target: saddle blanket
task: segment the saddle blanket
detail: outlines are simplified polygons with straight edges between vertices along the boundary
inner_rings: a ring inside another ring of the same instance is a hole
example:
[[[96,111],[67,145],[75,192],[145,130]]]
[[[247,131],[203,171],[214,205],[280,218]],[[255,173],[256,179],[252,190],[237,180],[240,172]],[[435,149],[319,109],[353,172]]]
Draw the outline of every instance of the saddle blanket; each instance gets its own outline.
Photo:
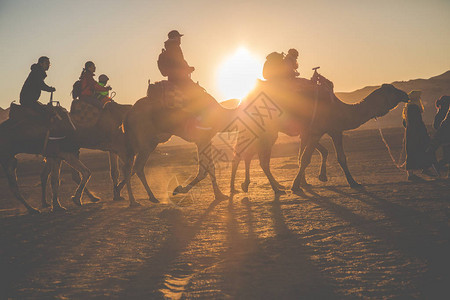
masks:
[[[82,127],[86,128],[95,126],[99,118],[100,114],[100,109],[82,100],[77,99],[72,101],[70,112],[72,120],[76,127]]]

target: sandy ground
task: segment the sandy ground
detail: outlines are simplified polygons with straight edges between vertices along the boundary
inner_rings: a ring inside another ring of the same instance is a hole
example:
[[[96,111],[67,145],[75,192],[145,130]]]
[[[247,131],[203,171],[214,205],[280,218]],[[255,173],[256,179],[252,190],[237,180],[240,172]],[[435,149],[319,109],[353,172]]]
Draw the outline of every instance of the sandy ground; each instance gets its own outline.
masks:
[[[154,154],[145,168],[152,188],[162,204],[151,204],[136,177],[133,181],[137,198],[143,207],[129,208],[126,202],[112,202],[106,154],[98,152],[84,152],[81,157],[94,172],[88,187],[103,199],[94,205],[85,197],[84,207],[75,207],[69,199],[74,187],[67,171],[63,171],[61,202],[68,209],[66,213],[50,213],[46,209],[39,215],[31,216],[13,199],[4,177],[0,177],[0,298],[25,299],[89,299],[93,298],[116,299],[261,299],[406,298],[443,299],[449,296],[449,202],[450,181],[446,179],[437,180],[425,177],[426,181],[417,183],[406,182],[405,173],[394,166],[376,131],[355,131],[345,137],[348,162],[353,175],[366,188],[359,191],[349,188],[336,161],[332,147],[328,140],[324,141],[330,152],[328,167],[329,182],[323,183],[317,179],[319,158],[316,154],[306,175],[313,187],[300,196],[291,194],[275,197],[257,162],[252,163],[252,182],[248,193],[237,194],[230,201],[214,202],[209,180],[205,180],[188,195],[172,197],[168,194],[178,182],[183,182],[196,172],[194,149],[190,146],[184,148],[160,148],[166,154]],[[289,186],[297,170],[297,143],[277,144],[272,163],[273,172],[283,185]],[[23,193],[36,208],[40,206],[39,160],[22,156],[18,174]],[[386,130],[386,137],[398,158],[402,136],[402,129]],[[219,185],[228,194],[230,165],[225,161],[218,165]],[[238,174],[238,187],[243,179],[242,165]]]

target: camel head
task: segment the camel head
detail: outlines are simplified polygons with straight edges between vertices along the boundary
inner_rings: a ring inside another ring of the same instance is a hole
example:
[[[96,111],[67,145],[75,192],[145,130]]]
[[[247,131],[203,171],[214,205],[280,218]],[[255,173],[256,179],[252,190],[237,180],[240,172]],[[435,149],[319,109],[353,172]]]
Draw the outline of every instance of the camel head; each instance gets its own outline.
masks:
[[[367,98],[371,97],[377,100],[377,104],[376,113],[375,117],[380,117],[385,115],[391,110],[397,106],[401,102],[408,102],[408,95],[403,91],[394,87],[392,84],[383,84],[382,86],[370,94]]]

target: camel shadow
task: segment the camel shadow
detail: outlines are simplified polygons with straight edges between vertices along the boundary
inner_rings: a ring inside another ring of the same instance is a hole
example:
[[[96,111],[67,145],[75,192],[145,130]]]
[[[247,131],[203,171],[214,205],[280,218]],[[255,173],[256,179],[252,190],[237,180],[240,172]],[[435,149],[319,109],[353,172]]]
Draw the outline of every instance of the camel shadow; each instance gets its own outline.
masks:
[[[176,209],[167,209],[161,212],[160,216],[168,222],[168,229],[163,244],[159,247],[158,251],[147,260],[133,276],[128,277],[118,298],[132,298],[136,299],[155,298],[164,298],[165,296],[161,290],[168,286],[165,283],[165,275],[170,273],[171,264],[178,258],[191,242],[194,238],[203,228],[203,224],[210,214],[222,201],[215,200],[209,204],[208,208],[203,212],[194,224],[190,226],[180,210]],[[176,270],[184,274],[192,273],[191,266],[181,266],[186,268],[186,270]]]
[[[382,241],[375,243],[377,248],[391,248],[398,249],[405,256],[414,261],[418,259],[426,262],[428,270],[416,284],[417,289],[427,298],[433,298],[439,296],[447,290],[444,278],[448,278],[448,269],[447,256],[450,250],[448,241],[449,231],[445,224],[437,223],[429,216],[416,210],[399,205],[385,199],[366,189],[360,189],[353,194],[334,187],[326,187],[326,190],[333,192],[341,196],[355,199],[374,207],[382,212],[384,217],[373,221],[364,217],[341,205],[335,203],[330,197],[318,194],[311,187],[302,197],[312,200],[324,209],[329,211],[348,223],[360,232],[373,239]],[[432,227],[428,230],[424,227]]]
[[[101,210],[101,206],[92,206],[77,210],[73,210],[62,213],[42,213],[38,215],[21,215],[0,219],[0,228],[2,228],[2,233],[0,236],[0,251],[2,259],[0,261],[0,289],[4,297],[16,297],[20,298],[24,297],[24,293],[17,294],[21,286],[25,286],[30,284],[25,277],[37,272],[48,264],[52,264],[61,252],[75,247],[82,241],[86,241],[86,233],[83,229],[83,226],[92,227],[96,222],[95,217]]]
[[[233,298],[242,299],[275,299],[313,298],[332,299],[337,298],[333,291],[332,285],[310,261],[310,254],[303,240],[295,233],[289,227],[286,223],[280,201],[280,196],[276,195],[272,201],[257,205],[249,197],[245,197],[240,201],[244,209],[238,213],[233,209],[232,218],[239,217],[247,231],[247,235],[236,230],[238,221],[234,220],[228,221],[227,239],[231,242],[228,246],[228,252],[225,257],[222,286],[222,291],[230,291],[229,295]],[[267,215],[267,219],[261,220],[261,214]],[[268,233],[273,231],[269,228],[273,229],[274,235]]]

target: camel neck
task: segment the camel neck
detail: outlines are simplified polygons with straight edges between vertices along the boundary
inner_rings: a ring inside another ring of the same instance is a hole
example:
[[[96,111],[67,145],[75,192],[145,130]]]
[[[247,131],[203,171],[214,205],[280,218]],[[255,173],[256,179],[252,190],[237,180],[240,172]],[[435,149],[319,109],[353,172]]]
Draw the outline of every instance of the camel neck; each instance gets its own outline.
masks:
[[[341,106],[338,110],[342,112],[340,116],[341,118],[342,130],[348,130],[355,129],[367,122],[374,117],[379,116],[383,114],[382,110],[377,106],[376,98],[370,95],[359,102],[354,104],[347,104],[340,101],[338,103],[339,106]]]

